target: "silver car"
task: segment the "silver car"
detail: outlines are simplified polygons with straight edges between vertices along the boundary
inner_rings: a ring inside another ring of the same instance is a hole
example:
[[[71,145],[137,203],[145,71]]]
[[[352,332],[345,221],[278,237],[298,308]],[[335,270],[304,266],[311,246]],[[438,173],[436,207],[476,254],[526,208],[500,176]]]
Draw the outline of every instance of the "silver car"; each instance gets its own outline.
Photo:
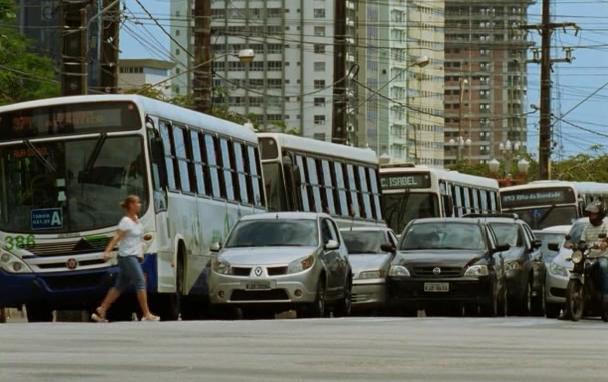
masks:
[[[352,296],[353,310],[362,311],[376,311],[384,309],[386,301],[386,291],[385,282],[390,264],[395,254],[398,241],[392,230],[386,227],[358,227],[350,229],[342,229],[342,234],[349,252],[349,259],[353,272],[353,283]]]
[[[216,254],[213,259],[209,279],[210,302],[215,305],[232,305],[248,310],[280,312],[296,308],[298,316],[324,317],[331,307],[335,315],[349,315],[351,308],[351,296],[352,274],[346,247],[336,224],[328,214],[290,212],[257,214],[244,217],[235,225],[222,249],[217,242],[211,248]]]

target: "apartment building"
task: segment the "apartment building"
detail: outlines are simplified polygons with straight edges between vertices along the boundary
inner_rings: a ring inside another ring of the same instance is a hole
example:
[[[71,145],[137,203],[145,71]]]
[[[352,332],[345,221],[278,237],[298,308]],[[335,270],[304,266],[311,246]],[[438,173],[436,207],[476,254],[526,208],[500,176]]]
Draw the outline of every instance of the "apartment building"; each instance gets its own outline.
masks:
[[[444,82],[443,63],[443,1],[408,0],[398,1],[368,0],[358,8],[359,57],[360,63],[359,81],[379,93],[359,90],[359,142],[364,143],[382,156],[388,155],[393,162],[409,162],[439,167],[443,166],[443,86]],[[417,65],[427,58],[423,66]]]
[[[347,117],[345,127],[349,133],[349,142],[354,144],[357,119],[353,112],[356,85],[352,81],[334,76],[334,44],[335,10],[333,1],[275,0],[212,0],[212,49],[215,60],[213,64],[214,104],[228,106],[231,111],[248,116],[261,129],[287,131],[322,140],[330,140],[335,101],[343,105]],[[351,73],[356,61],[355,40],[355,1],[346,1],[346,42],[345,73]],[[192,47],[192,30],[176,23],[172,28],[172,34],[184,46]],[[190,92],[192,78],[190,72],[174,80],[173,93],[182,95]],[[192,11],[190,1],[172,1],[172,16],[191,15]],[[252,63],[242,63],[235,55],[240,49],[254,49],[256,57]],[[191,60],[175,42],[172,46],[172,53],[192,66]],[[347,87],[346,91],[340,100],[334,100],[334,84]]]
[[[471,163],[485,163],[492,159],[515,154],[500,151],[501,143],[518,142],[521,150],[526,150],[527,136],[526,117],[524,113],[527,89],[526,52],[530,44],[520,26],[527,23],[527,8],[534,1],[526,0],[495,0],[491,1],[445,0],[445,154],[446,166],[465,159]]]

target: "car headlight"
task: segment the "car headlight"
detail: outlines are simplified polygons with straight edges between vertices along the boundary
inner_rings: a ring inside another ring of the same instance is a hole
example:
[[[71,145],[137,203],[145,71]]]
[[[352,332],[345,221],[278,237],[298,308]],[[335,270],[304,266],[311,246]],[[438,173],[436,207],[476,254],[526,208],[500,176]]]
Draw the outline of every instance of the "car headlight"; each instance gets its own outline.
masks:
[[[381,270],[371,270],[367,271],[363,271],[359,273],[356,277],[356,279],[362,280],[367,279],[377,279],[384,278],[385,276],[385,272]]]
[[[567,268],[561,265],[554,262],[553,262],[549,264],[549,268],[548,269],[551,274],[559,276],[568,277],[568,272]]]
[[[309,255],[311,256],[304,257],[291,262],[288,266],[288,272],[289,274],[302,272],[310,268],[314,265],[314,255]]]
[[[571,259],[571,261],[575,264],[579,264],[583,259],[583,255],[581,251],[576,251],[572,254]]]
[[[505,270],[508,271],[517,271],[521,270],[522,266],[521,265],[518,261],[514,261],[505,264]]]
[[[399,265],[392,265],[389,271],[389,276],[394,277],[410,277],[410,273],[408,269],[406,267]]]
[[[487,276],[489,275],[489,271],[487,266],[485,265],[475,265],[468,267],[464,274],[465,277],[480,277]]]
[[[0,268],[9,273],[31,273],[32,271],[28,265],[22,260],[18,257],[8,252],[2,251],[0,254]]]
[[[220,274],[229,275],[232,273],[231,265],[227,262],[221,259],[216,259],[213,264],[213,271]]]

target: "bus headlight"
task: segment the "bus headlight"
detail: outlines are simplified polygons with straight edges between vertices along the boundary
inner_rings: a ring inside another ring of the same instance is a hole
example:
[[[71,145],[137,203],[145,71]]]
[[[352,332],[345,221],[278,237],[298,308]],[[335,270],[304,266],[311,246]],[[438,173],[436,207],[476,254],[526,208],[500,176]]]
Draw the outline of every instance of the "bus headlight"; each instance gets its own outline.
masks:
[[[18,257],[8,252],[2,251],[0,254],[0,269],[1,269],[9,273],[31,273],[32,271],[28,265],[22,260]]]

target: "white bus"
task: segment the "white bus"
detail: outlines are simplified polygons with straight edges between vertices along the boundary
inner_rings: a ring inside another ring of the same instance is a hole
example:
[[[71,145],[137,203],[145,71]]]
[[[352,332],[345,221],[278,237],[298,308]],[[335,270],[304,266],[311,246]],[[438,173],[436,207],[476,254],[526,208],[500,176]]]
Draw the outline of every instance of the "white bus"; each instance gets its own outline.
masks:
[[[577,219],[584,216],[586,205],[594,200],[599,200],[603,202],[605,207],[608,207],[608,184],[591,182],[545,181],[536,181],[524,185],[501,188],[500,193],[503,211],[516,213],[534,229],[539,229],[559,225],[570,225]]]
[[[493,179],[463,174],[458,172],[405,164],[382,165],[380,172],[383,206],[383,214],[389,227],[399,234],[412,219],[435,217],[458,217],[470,213],[483,214],[500,212],[500,206],[498,198],[499,183]]]
[[[126,95],[102,95],[57,98],[17,104],[0,108],[0,239],[4,244],[0,258],[0,306],[19,306],[26,303],[28,317],[33,321],[49,321],[53,309],[87,309],[97,305],[116,274],[116,267],[102,260],[102,252],[115,230],[122,213],[117,204],[128,194],[139,194],[143,203],[141,218],[146,232],[152,235],[143,264],[152,304],[164,320],[178,317],[178,299],[182,296],[207,296],[206,269],[210,259],[209,244],[223,238],[240,216],[265,210],[265,199],[256,134],[242,126],[172,105],[142,97]],[[182,317],[193,314],[192,307],[182,300]]]
[[[341,226],[349,226],[355,224],[383,224],[378,177],[378,160],[373,150],[352,147],[286,134],[260,133],[259,138],[268,205],[271,211],[291,211],[324,212],[333,216]]]

